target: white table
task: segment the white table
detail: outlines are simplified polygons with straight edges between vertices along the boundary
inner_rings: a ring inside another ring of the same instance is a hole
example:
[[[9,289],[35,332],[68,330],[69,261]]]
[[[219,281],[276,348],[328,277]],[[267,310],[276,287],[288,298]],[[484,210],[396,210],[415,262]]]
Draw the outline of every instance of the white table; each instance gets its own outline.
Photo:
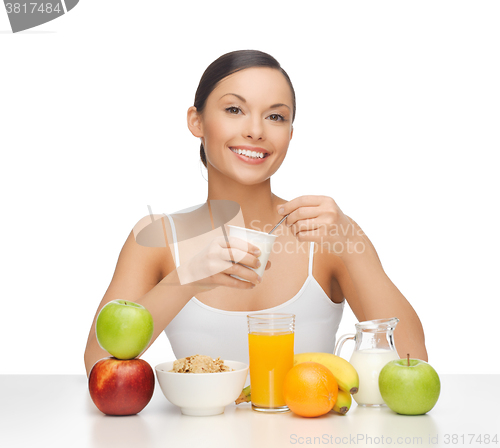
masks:
[[[372,409],[353,406],[347,415],[341,416],[333,412],[318,418],[301,418],[291,413],[267,415],[252,411],[249,404],[229,405],[221,415],[208,417],[192,417],[182,415],[179,409],[165,399],[157,382],[152,400],[142,412],[134,416],[113,417],[104,415],[95,407],[88,393],[86,376],[80,375],[0,375],[0,448],[30,447],[101,448],[118,447],[122,448],[177,447],[189,448],[202,447],[250,447],[254,448],[304,446],[387,446],[390,438],[393,446],[437,446],[500,447],[500,375],[441,375],[442,389],[439,401],[428,414],[421,416],[404,416],[396,414],[387,408]],[[498,443],[484,444],[486,433],[492,438],[496,433]],[[482,435],[482,445],[477,442],[477,435]],[[476,438],[470,443],[470,434],[475,434]]]

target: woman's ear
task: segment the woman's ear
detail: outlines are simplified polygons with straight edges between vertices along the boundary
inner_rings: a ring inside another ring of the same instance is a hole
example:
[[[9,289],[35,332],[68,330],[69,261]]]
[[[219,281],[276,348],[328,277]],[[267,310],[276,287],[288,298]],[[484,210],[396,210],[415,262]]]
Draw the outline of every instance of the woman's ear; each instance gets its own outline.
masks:
[[[187,117],[187,121],[188,127],[191,132],[194,136],[199,138],[203,137],[203,133],[201,120],[201,116],[197,111],[196,107],[192,106],[188,108]]]
[[[292,124],[290,136],[290,141],[292,139],[293,135],[293,126]]]

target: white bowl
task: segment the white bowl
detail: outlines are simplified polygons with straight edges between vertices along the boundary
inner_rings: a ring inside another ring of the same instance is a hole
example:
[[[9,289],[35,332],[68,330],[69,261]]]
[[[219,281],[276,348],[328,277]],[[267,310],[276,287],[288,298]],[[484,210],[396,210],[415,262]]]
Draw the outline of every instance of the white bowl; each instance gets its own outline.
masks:
[[[248,372],[248,365],[241,362],[224,360],[224,363],[235,371],[211,373],[180,373],[170,372],[173,367],[173,361],[162,363],[155,367],[157,378],[163,393],[168,400],[175,405],[180,407],[183,414],[194,416],[205,416],[222,414],[226,406],[238,398],[244,387]]]

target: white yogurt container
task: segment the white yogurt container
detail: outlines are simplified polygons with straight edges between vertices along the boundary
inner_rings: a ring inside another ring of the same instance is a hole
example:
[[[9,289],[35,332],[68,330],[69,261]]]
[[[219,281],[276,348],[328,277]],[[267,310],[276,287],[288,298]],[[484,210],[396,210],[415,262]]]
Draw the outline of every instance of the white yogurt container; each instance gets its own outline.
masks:
[[[261,264],[259,268],[255,269],[251,267],[243,265],[254,271],[262,278],[275,240],[278,236],[276,235],[235,226],[229,225],[228,224],[230,236],[239,238],[252,244],[260,248],[261,254],[258,258]],[[249,281],[234,275],[232,275],[233,277],[244,281]]]

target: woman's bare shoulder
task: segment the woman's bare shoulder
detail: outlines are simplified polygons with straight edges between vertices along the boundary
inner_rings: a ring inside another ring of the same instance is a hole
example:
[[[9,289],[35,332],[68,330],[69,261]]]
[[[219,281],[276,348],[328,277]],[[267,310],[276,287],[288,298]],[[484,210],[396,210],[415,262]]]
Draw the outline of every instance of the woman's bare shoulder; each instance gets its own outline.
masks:
[[[358,299],[358,295],[347,267],[342,258],[337,254],[327,251],[324,259],[330,268],[332,295],[334,295],[334,291],[338,292],[339,296],[342,295],[348,302],[353,311],[359,320],[364,320],[364,313]],[[378,255],[372,243],[356,221],[352,217],[347,216],[353,227],[348,230],[348,237],[352,240],[356,237],[361,237],[364,245],[364,249],[368,248],[375,253],[378,259]],[[359,247],[355,250],[360,250]],[[351,244],[351,250],[353,249]]]
[[[176,213],[166,214],[152,214],[142,217],[135,225],[131,233],[136,244],[145,248],[150,248],[146,252],[160,261],[162,272],[165,276],[176,268],[173,255],[174,249],[173,244],[175,240],[179,241],[182,236],[191,223],[200,221],[200,209],[196,206]],[[172,230],[171,219],[174,225]],[[174,239],[174,231],[176,235]]]
[[[170,247],[173,240],[171,226],[169,220],[165,214],[152,214],[143,217],[135,224],[129,237],[129,243],[134,246],[132,253],[136,256],[147,258],[152,263],[160,270],[163,277],[175,269],[175,264]]]
[[[380,263],[381,263],[380,259],[376,250],[373,244],[366,234],[364,232],[356,221],[351,217],[346,215],[348,219],[352,222],[353,226],[353,235],[359,236],[363,238],[364,242],[366,242],[369,248],[374,252],[378,259]]]
[[[145,247],[168,247],[168,239],[165,230],[170,230],[170,224],[164,214],[153,214],[142,217],[135,225],[132,230],[136,243]]]

